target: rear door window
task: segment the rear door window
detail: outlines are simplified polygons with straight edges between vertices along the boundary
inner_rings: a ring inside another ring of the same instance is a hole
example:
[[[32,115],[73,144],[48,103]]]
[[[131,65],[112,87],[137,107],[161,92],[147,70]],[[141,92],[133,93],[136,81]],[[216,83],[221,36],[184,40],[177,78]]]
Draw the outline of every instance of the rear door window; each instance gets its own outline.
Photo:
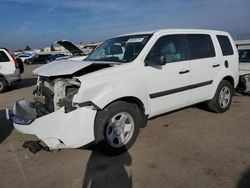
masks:
[[[223,55],[224,56],[232,55],[234,54],[232,46],[230,41],[228,37],[226,36],[221,35],[217,35],[217,38],[219,42]]]
[[[4,51],[0,51],[0,62],[9,62],[10,61],[8,57],[5,53]]]
[[[188,59],[201,59],[206,58],[215,57],[215,52],[213,43],[211,38],[210,35],[204,34],[187,34],[187,43],[189,47],[190,50]]]

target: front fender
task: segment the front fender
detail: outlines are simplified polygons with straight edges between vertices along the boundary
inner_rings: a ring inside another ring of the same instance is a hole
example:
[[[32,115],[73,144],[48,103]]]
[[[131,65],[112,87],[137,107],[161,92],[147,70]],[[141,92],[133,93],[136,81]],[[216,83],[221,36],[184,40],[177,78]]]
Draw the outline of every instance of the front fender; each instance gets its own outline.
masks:
[[[137,87],[132,87],[130,86],[134,84],[127,84],[123,83],[121,84],[101,83],[96,83],[98,84],[87,85],[83,86],[74,97],[73,99],[73,103],[80,103],[91,102],[93,103],[101,109],[102,109],[109,104],[114,101],[121,98],[127,97],[131,97],[136,98],[142,102],[144,106],[146,115],[147,114],[149,114],[149,109],[147,101],[147,95],[145,91],[145,87],[141,86]]]

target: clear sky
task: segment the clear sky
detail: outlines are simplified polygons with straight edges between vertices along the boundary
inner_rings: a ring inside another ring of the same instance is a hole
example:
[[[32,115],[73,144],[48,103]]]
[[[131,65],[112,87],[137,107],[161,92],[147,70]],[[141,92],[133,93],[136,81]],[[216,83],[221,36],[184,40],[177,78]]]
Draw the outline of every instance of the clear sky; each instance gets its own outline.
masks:
[[[55,41],[61,39],[67,39],[77,43],[82,42],[86,43],[90,42],[103,40],[113,36],[130,32],[159,29],[160,28],[198,28],[226,30],[236,39],[241,39],[250,38],[250,0],[0,0],[0,14],[1,18],[0,27],[0,46],[6,47],[13,50],[24,47],[29,44],[32,48],[39,48],[48,46]]]

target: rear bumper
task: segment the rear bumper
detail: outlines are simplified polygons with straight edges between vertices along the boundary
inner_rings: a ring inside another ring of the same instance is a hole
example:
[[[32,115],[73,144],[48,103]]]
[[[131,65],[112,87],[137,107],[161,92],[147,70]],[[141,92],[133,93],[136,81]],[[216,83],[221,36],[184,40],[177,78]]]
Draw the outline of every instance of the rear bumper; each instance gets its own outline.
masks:
[[[17,68],[13,74],[11,74],[5,75],[5,78],[8,82],[10,86],[12,84],[10,83],[21,80],[21,76],[19,68],[18,70]]]
[[[94,123],[96,111],[85,107],[77,109],[71,112],[67,113],[64,112],[64,108],[59,109],[59,110],[41,117],[35,119],[36,113],[34,109],[31,104],[27,102],[22,100],[17,102],[11,110],[7,110],[6,113],[7,119],[9,115],[9,117],[12,121],[15,129],[22,133],[35,135],[45,143],[50,149],[71,148],[77,148],[85,145],[93,141],[94,141]]]

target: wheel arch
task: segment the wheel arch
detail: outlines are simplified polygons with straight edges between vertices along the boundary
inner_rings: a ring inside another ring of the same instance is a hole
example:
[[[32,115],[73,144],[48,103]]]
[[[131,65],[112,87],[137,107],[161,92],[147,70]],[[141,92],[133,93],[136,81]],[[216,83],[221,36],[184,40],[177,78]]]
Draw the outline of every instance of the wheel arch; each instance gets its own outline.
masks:
[[[118,101],[122,101],[136,104],[140,109],[143,114],[146,115],[145,107],[143,103],[139,98],[131,96],[126,96],[128,97],[122,97],[115,100],[111,102],[107,105],[105,107],[109,105],[114,102]]]
[[[105,106],[98,111],[102,112],[100,111],[104,109],[108,106],[115,102],[120,101],[136,104],[139,108],[141,113],[142,122],[143,122],[141,126],[139,127],[144,128],[145,128],[147,124],[147,122],[148,116],[147,111],[144,104],[139,98],[132,96],[124,96],[126,97],[121,97],[114,100],[110,102]]]
[[[226,80],[230,83],[231,83],[234,88],[235,86],[235,81],[233,77],[231,76],[226,76],[221,80]]]

